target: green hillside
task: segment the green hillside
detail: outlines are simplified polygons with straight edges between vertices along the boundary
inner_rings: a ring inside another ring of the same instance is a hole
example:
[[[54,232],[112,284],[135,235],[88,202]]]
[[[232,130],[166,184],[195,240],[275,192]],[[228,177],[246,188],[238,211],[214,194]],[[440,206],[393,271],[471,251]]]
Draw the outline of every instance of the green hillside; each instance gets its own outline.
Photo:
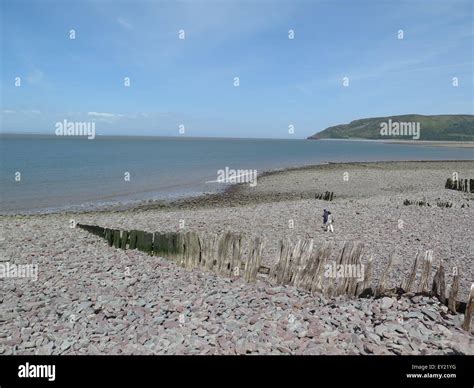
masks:
[[[393,129],[398,122],[401,127],[407,128],[406,123],[413,123],[413,131],[409,133],[415,133],[415,129],[419,126],[419,140],[467,141],[474,141],[474,115],[433,115],[429,116],[414,114],[408,114],[408,115],[392,116],[360,119],[353,121],[348,124],[338,125],[327,128],[320,132],[307,139],[329,138],[340,139],[348,138],[413,140],[413,135],[396,135],[396,131],[391,134],[382,135],[381,131],[391,120]]]

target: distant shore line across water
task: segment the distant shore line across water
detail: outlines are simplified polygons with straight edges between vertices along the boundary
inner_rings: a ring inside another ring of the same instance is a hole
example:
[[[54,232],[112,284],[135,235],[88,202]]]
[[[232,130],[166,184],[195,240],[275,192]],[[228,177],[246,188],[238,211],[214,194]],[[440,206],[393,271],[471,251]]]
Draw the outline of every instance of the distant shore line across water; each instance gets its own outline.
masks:
[[[449,142],[439,142],[448,145],[440,147],[429,144],[417,144],[353,139],[343,140],[232,139],[224,138],[189,138],[99,136],[94,140],[44,135],[22,135],[2,134],[0,138],[1,162],[1,214],[42,213],[62,211],[89,211],[112,208],[117,206],[132,207],[151,201],[167,201],[223,192],[229,185],[216,182],[217,173],[221,168],[258,170],[258,178],[283,170],[333,163],[357,163],[404,161],[437,161],[474,160],[474,151],[469,147],[455,147]],[[128,173],[129,179],[123,179]]]
[[[393,144],[416,145],[421,145],[437,147],[447,147],[474,148],[474,141],[427,140],[399,139],[394,138],[380,139],[372,139],[352,137],[348,138],[323,138],[319,139],[311,138],[282,138],[238,137],[193,136],[183,135],[176,136],[132,135],[98,135],[93,139],[110,140],[192,140],[198,141],[201,140],[226,140],[271,141],[318,141],[322,142],[343,141],[369,142]],[[61,139],[82,138],[79,136],[57,136],[53,134],[39,133],[0,133],[0,139],[17,138],[30,138]]]

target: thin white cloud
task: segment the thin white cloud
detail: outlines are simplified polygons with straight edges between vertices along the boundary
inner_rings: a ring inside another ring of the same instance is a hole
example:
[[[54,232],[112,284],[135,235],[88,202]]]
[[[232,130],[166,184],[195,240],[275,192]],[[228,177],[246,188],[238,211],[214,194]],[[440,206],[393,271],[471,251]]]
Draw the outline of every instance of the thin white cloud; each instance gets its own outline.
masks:
[[[107,118],[112,118],[119,117],[122,115],[117,115],[112,113],[94,112],[88,112],[87,114],[90,116],[96,117]]]
[[[118,23],[123,27],[129,30],[133,30],[133,26],[128,22],[124,19],[120,17],[117,20]]]
[[[6,114],[15,114],[16,112],[12,110],[3,110],[3,112],[1,113]]]

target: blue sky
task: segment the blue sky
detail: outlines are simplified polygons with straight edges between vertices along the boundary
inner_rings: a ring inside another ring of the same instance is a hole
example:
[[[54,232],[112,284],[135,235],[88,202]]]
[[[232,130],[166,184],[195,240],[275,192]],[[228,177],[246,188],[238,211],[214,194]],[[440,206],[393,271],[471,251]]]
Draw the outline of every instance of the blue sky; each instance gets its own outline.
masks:
[[[57,121],[95,121],[98,135],[111,134],[177,136],[179,125],[184,125],[187,136],[304,138],[331,125],[342,124],[358,118],[411,113],[438,114],[473,113],[473,2],[452,0],[371,1],[201,1],[173,2],[151,1],[46,1],[2,0],[2,61],[1,78],[2,86],[1,117],[3,132],[53,133]],[[459,87],[452,86],[453,76],[459,79]],[[70,29],[75,29],[75,39],[68,38]],[[15,86],[15,77],[21,77],[21,87]],[[124,77],[130,77],[130,87],[124,86]],[[343,86],[343,77],[349,77],[349,87]],[[294,39],[287,38],[289,29],[294,30]],[[239,77],[240,86],[234,87],[234,77]],[[184,30],[185,40],[179,39],[179,30]],[[398,39],[398,30],[403,30],[404,39]],[[288,125],[294,125],[294,134],[289,134]]]

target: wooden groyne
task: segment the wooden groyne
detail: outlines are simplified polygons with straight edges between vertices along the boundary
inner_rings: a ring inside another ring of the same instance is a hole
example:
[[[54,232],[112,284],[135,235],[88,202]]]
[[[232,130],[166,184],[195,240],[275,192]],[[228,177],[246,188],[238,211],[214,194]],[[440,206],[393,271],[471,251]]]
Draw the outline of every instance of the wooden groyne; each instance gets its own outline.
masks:
[[[327,191],[323,193],[316,193],[315,195],[315,199],[330,201],[332,201],[334,197],[334,193],[332,192]]]
[[[448,178],[446,182],[445,187],[446,189],[450,189],[460,191],[474,193],[474,179],[458,179]]]
[[[242,276],[249,282],[255,281],[261,266],[261,255],[264,242],[259,238],[250,241],[249,256],[243,261],[242,248],[242,238],[240,234],[227,232],[219,238],[215,235],[203,236],[191,231],[182,233],[171,232],[165,233],[156,232],[154,233],[136,230],[127,231],[105,228],[97,226],[77,224],[78,227],[98,236],[105,238],[109,246],[122,249],[136,249],[152,255],[163,257],[171,260],[181,267],[189,269],[196,268],[211,271],[224,276]]]
[[[259,273],[274,284],[292,286],[312,294],[319,293],[329,297],[343,295],[353,298],[358,297],[373,297],[415,295],[435,296],[452,314],[465,313],[463,329],[469,331],[473,312],[474,294],[474,283],[471,287],[468,302],[457,301],[460,278],[457,268],[453,268],[453,280],[448,294],[445,279],[445,268],[440,259],[435,275],[431,280],[433,258],[432,251],[417,254],[410,272],[400,285],[389,287],[388,280],[396,262],[395,253],[391,254],[388,264],[377,281],[372,277],[373,259],[371,255],[365,260],[364,244],[357,242],[346,241],[335,262],[330,260],[333,250],[333,244],[327,241],[315,246],[313,239],[300,239],[295,243],[290,240],[281,240],[279,246],[279,259],[273,267],[262,266],[262,255],[265,244],[259,237],[244,241],[241,234],[228,232],[220,236],[213,234],[199,234],[193,231],[181,232],[154,233],[136,230],[127,231],[91,225],[77,224],[78,227],[100,237],[105,238],[109,246],[121,249],[137,249],[149,254],[166,258],[187,269],[197,268],[206,271],[210,271],[225,277],[241,277],[247,282],[255,282]],[[244,243],[247,248],[244,253]]]
[[[426,201],[420,200],[422,201],[418,201],[405,199],[403,203],[403,205],[408,206],[412,205],[419,206],[425,206],[429,207],[433,206],[445,208],[450,208],[454,205],[453,204],[452,202],[444,201],[437,201],[435,205],[433,205]]]

